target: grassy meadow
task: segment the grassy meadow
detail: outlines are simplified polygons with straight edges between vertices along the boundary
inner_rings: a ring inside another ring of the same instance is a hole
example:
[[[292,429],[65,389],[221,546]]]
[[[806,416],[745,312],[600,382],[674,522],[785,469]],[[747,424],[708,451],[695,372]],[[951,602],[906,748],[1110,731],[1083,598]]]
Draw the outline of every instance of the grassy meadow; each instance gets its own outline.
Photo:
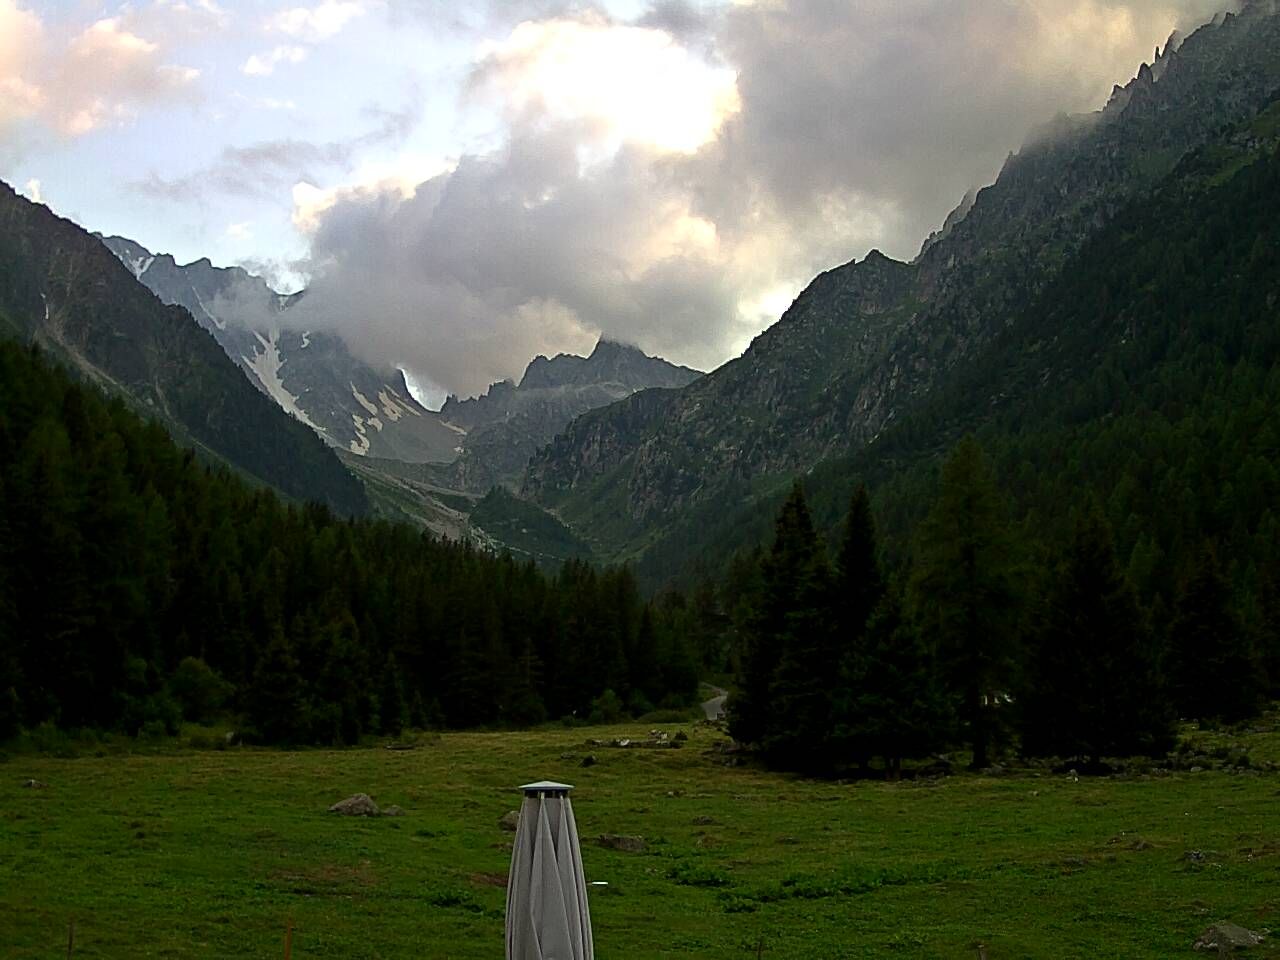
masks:
[[[410,750],[160,750],[69,758],[17,753],[0,764],[0,956],[8,960],[65,957],[69,919],[75,921],[74,957],[279,957],[292,918],[294,958],[500,958],[510,839],[497,821],[520,804],[516,784],[547,777],[577,784],[574,801],[588,880],[609,882],[590,893],[597,956],[604,960],[631,958],[747,958],[962,957],[1021,958],[1191,956],[1194,937],[1221,919],[1279,933],[1251,956],[1280,957],[1280,773],[1211,770],[1093,779],[1020,768],[1004,776],[959,775],[934,781],[824,784],[723,764],[710,748],[724,734],[703,725],[666,726],[690,735],[683,749],[647,750],[586,746],[587,738],[646,734],[634,726],[441,736]],[[1246,749],[1254,767],[1280,762],[1280,732],[1199,735],[1203,744]],[[357,791],[405,809],[405,816],[365,820],[330,815],[327,806]],[[600,834],[641,835],[647,842],[642,854],[605,849],[593,840]],[[600,762],[582,769],[578,759],[589,751]]]

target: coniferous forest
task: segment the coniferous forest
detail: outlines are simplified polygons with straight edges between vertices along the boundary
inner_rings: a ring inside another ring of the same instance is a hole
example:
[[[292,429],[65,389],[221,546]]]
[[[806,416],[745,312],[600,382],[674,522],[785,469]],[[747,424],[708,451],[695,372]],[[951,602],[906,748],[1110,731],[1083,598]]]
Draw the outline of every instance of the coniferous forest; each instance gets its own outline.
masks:
[[[853,496],[835,556],[831,556],[815,528],[799,483],[779,512],[770,548],[739,557],[730,581],[738,583],[738,688],[729,702],[730,730],[737,739],[755,746],[769,765],[818,776],[842,773],[880,761],[885,775],[899,777],[903,758],[922,758],[960,745],[972,750],[972,768],[983,769],[1012,747],[1022,755],[1073,759],[1086,769],[1103,769],[1103,758],[1162,754],[1173,745],[1178,717],[1234,724],[1255,717],[1280,686],[1280,583],[1273,564],[1260,597],[1243,594],[1227,579],[1212,540],[1202,543],[1169,608],[1142,605],[1115,550],[1112,532],[1097,501],[1085,502],[1065,543],[1039,550],[1010,522],[1010,508],[977,441],[966,437],[946,461],[932,509],[919,527],[910,559],[889,575],[884,571],[865,487]]]
[[[245,736],[268,743],[351,743],[370,733],[394,734],[404,727],[519,726],[556,718],[688,704],[695,691],[699,669],[673,625],[681,615],[678,603],[646,604],[629,571],[568,563],[557,574],[381,521],[340,519],[320,505],[293,506],[177,448],[159,425],[142,422],[124,403],[71,380],[33,349],[0,342],[0,736],[49,722],[67,730],[175,731],[182,720],[242,717]]]

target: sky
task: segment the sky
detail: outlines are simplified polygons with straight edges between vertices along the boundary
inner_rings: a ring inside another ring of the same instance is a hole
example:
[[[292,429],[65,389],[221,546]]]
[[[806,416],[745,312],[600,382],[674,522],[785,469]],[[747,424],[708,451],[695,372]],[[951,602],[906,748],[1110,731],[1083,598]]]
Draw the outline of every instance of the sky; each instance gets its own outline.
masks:
[[[245,266],[287,292],[306,286],[309,294],[286,316],[300,327],[337,331],[366,360],[403,367],[431,400],[480,392],[492,381],[518,376],[533,355],[588,352],[601,334],[705,371],[741,353],[817,272],[877,250],[908,260],[968,190],[992,182],[1007,155],[1058,113],[1097,110],[1175,30],[1193,30],[1228,0],[601,0],[592,3],[551,0],[323,0],[317,3],[216,0],[0,0],[0,180],[92,230],[128,236],[157,253]]]

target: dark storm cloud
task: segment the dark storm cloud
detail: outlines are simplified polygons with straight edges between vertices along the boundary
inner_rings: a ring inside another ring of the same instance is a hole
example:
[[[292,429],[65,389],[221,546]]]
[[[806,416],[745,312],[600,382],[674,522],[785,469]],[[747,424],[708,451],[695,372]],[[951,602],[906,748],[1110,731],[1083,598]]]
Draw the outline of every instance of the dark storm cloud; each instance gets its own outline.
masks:
[[[1123,83],[1175,25],[1188,27],[1209,17],[1218,2],[1105,2],[1086,0],[993,3],[988,0],[885,0],[855,4],[825,0],[794,0],[784,5],[766,3],[735,8],[726,14],[718,40],[723,56],[737,68],[742,110],[730,120],[715,146],[698,157],[688,172],[708,211],[721,227],[734,230],[755,211],[751,201],[763,197],[779,216],[799,225],[827,222],[833,201],[879,211],[883,232],[874,242],[892,255],[909,258],[969,188],[991,181],[1007,153],[1018,148],[1030,131],[1058,113],[1098,109],[1114,82]]]
[[[1126,81],[1173,28],[1208,18],[1216,4],[1199,0],[1029,0],[993,3],[988,0],[801,0],[716,8],[671,0],[653,6],[633,25],[612,24],[595,11],[581,21],[605,29],[635,27],[661,31],[711,64],[734,68],[741,107],[692,155],[629,144],[608,160],[583,164],[583,150],[600,140],[600,117],[565,122],[535,97],[509,116],[510,139],[493,155],[464,157],[455,171],[421,186],[412,199],[375,191],[349,191],[321,215],[312,251],[313,290],[299,316],[311,325],[343,329],[372,358],[403,364],[453,392],[476,392],[493,380],[516,375],[533,354],[586,348],[599,331],[678,361],[709,369],[735,353],[768,318],[753,316],[749,304],[765,295],[776,319],[778,290],[793,289],[820,270],[877,248],[908,259],[971,187],[993,180],[1005,156],[1055,113],[1098,109],[1114,83]],[[568,8],[563,4],[489,4],[484,15],[518,19]],[[473,89],[502,69],[526,69],[517,61],[478,64]]]
[[[650,153],[629,147],[595,175],[578,176],[577,149],[582,137],[571,125],[548,131],[526,131],[516,136],[501,156],[465,158],[454,171],[421,185],[412,199],[402,200],[381,193],[360,194],[341,199],[324,215],[312,245],[313,280],[307,297],[292,312],[289,322],[314,329],[341,329],[370,357],[407,365],[449,391],[466,394],[482,390],[492,381],[514,375],[536,354],[589,349],[599,332],[709,364],[719,360],[719,325],[705,319],[733,315],[737,291],[723,281],[721,265],[697,256],[639,257],[638,252],[656,240],[653,209],[663,194]],[[667,201],[679,206],[683,200],[674,189]]]

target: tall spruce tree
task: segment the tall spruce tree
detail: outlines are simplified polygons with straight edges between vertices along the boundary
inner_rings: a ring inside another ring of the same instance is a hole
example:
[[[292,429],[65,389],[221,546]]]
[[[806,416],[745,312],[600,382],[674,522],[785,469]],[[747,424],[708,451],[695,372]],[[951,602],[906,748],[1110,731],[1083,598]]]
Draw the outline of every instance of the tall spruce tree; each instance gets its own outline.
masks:
[[[265,743],[286,744],[305,742],[311,738],[311,718],[304,692],[304,683],[293,647],[278,623],[274,628],[244,695],[244,706],[246,717],[256,737]]]
[[[845,521],[836,567],[836,603],[842,640],[851,644],[864,631],[869,620],[885,593],[884,577],[880,566],[877,537],[867,488],[860,484],[853,495]]]
[[[1153,755],[1166,751],[1172,742],[1172,717],[1158,671],[1156,652],[1134,592],[1119,566],[1109,526],[1095,500],[1078,520],[1073,538],[1052,578],[1037,643],[1029,658],[1028,680],[1019,699],[1023,749],[1028,755],[1078,757],[1096,764],[1102,756]]]
[[[747,624],[747,639],[737,689],[728,701],[730,731],[738,741],[761,745],[775,753],[829,721],[829,699],[816,688],[828,682],[832,661],[830,653],[832,631],[828,616],[830,569],[810,516],[801,485],[797,481],[777,517],[773,544],[761,565],[761,592]]]
[[[860,762],[875,756],[882,757],[887,778],[900,779],[902,760],[928,754],[946,744],[951,725],[950,703],[938,671],[936,659],[913,624],[904,614],[901,588],[896,586],[887,590],[867,623],[858,658],[851,660],[843,673],[838,738],[846,755]]]
[[[1280,699],[1280,557],[1271,561],[1261,575],[1258,602],[1259,607],[1258,642],[1262,662],[1268,681],[1267,696]]]
[[[1169,635],[1168,672],[1174,705],[1182,717],[1236,722],[1256,715],[1261,706],[1264,683],[1261,667],[1252,648],[1251,640],[1232,607],[1230,587],[1222,572],[1216,550],[1211,543],[1202,547],[1195,569],[1183,586],[1177,600]]]
[[[866,487],[860,484],[851,498],[837,558],[833,599],[838,650],[834,699],[834,747],[841,760],[864,766],[876,752],[872,743],[864,710],[869,705],[864,696],[867,684],[877,682],[869,663],[868,625],[885,592],[884,578],[880,567],[875,528]]]
[[[18,640],[11,587],[11,540],[8,518],[9,501],[7,497],[3,476],[0,476],[0,741],[5,740],[19,729],[21,718],[21,701],[18,691],[23,682],[19,672],[21,659],[17,648]],[[3,415],[0,413],[0,436],[3,432]],[[4,447],[0,444],[0,456],[4,455]]]
[[[1005,505],[979,443],[971,435],[960,441],[944,465],[937,500],[919,529],[914,573],[909,587],[915,620],[925,632],[925,642],[937,648],[950,689],[959,699],[959,717],[967,729],[975,770],[989,765],[992,743],[1006,721],[1006,705],[1016,684],[1019,655],[1018,632],[1023,596],[1018,556]]]

